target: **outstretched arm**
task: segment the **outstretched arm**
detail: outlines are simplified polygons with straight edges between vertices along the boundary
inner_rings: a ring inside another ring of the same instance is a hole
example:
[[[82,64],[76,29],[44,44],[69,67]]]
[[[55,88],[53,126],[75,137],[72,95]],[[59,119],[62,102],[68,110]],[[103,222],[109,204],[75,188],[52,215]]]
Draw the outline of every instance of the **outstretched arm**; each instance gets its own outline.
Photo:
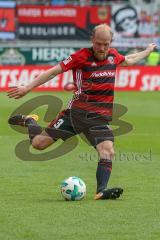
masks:
[[[132,54],[125,56],[125,60],[123,64],[121,65],[125,65],[128,66],[136,64],[136,63],[150,55],[151,52],[155,50],[154,49],[158,46],[156,44],[152,43],[150,44],[149,44],[147,48],[143,51],[137,52],[139,53]]]
[[[17,86],[9,90],[7,95],[8,95],[9,98],[13,98],[18,99],[22,97],[32,90],[32,89],[41,85],[55,77],[57,75],[63,72],[62,68],[61,67],[59,63],[58,65],[57,65],[41,74],[35,78],[32,82],[25,86]]]

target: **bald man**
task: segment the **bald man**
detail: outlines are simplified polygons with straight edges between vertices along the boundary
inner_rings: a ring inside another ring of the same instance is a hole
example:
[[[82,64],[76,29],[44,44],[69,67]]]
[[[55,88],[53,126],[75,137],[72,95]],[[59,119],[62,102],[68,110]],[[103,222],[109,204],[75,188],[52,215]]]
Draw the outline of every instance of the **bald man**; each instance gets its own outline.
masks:
[[[9,124],[16,125],[20,125],[28,128],[29,135],[32,146],[37,149],[42,150],[46,148],[59,139],[65,140],[77,134],[82,133],[85,135],[91,145],[94,146],[98,153],[99,159],[96,173],[97,187],[95,197],[96,200],[103,199],[118,199],[123,192],[123,189],[118,187],[107,189],[107,185],[109,180],[112,169],[112,161],[114,157],[114,149],[113,145],[114,141],[114,137],[111,129],[109,123],[112,119],[112,114],[114,94],[114,87],[116,71],[117,66],[121,64],[126,65],[131,65],[136,63],[150,54],[156,46],[155,44],[149,44],[145,50],[131,55],[125,56],[119,54],[117,50],[110,47],[112,41],[113,35],[110,27],[104,23],[95,27],[92,33],[91,39],[92,45],[90,48],[84,48],[79,50],[57,65],[38,76],[32,82],[25,86],[18,86],[12,89],[8,93],[8,97],[18,99],[29,93],[34,88],[39,86],[52,79],[59,74],[72,69],[75,88],[73,97],[69,104],[68,108],[61,112],[50,124],[43,132],[42,129],[37,122],[38,117],[34,115],[26,116],[20,114],[15,116],[11,116],[9,120]]]

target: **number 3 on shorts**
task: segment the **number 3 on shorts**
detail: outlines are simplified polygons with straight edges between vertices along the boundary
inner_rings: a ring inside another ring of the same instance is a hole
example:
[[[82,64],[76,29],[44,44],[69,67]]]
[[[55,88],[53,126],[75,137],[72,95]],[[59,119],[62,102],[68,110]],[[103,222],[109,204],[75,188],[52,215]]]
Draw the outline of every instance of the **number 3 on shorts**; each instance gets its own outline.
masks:
[[[63,119],[58,119],[58,120],[54,125],[55,128],[58,129],[64,121]]]

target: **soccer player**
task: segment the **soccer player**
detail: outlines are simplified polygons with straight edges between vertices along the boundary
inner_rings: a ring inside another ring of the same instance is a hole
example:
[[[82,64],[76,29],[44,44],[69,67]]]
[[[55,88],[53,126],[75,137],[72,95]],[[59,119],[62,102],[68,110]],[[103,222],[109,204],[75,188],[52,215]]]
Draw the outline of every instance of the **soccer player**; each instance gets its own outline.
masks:
[[[73,75],[74,83],[76,87],[73,98],[70,102],[68,108],[60,113],[57,118],[52,121],[49,126],[42,131],[42,129],[37,123],[37,119],[35,115],[25,116],[20,114],[10,117],[8,124],[24,126],[28,128],[29,136],[33,147],[40,150],[44,149],[59,139],[65,140],[72,136],[73,136],[82,132],[86,137],[92,146],[98,151],[99,159],[96,173],[97,187],[95,199],[118,199],[123,192],[123,189],[118,187],[107,189],[107,185],[109,180],[112,168],[112,161],[114,157],[114,136],[108,122],[112,120],[112,113],[114,94],[114,88],[116,69],[119,64],[128,65],[132,65],[145,58],[156,48],[156,44],[152,43],[143,51],[126,56],[119,54],[116,49],[110,47],[112,41],[113,35],[111,28],[107,24],[102,24],[95,27],[92,33],[91,40],[92,44],[91,48],[83,48],[73,54],[66,59],[37,77],[32,82],[25,86],[18,86],[8,91],[8,97],[17,99],[22,97],[33,89],[55,77],[56,75],[69,70],[73,70]]]

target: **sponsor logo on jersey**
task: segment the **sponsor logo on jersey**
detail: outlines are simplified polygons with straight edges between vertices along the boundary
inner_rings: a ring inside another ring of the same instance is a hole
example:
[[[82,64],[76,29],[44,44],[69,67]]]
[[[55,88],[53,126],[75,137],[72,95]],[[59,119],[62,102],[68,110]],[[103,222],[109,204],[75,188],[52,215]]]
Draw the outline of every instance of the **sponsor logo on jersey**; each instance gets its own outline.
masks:
[[[64,65],[66,65],[70,62],[72,61],[72,57],[70,55],[68,58],[63,61]]]
[[[114,77],[115,76],[115,72],[107,71],[103,72],[93,72],[90,77],[90,78],[95,77],[97,78],[102,77]]]

